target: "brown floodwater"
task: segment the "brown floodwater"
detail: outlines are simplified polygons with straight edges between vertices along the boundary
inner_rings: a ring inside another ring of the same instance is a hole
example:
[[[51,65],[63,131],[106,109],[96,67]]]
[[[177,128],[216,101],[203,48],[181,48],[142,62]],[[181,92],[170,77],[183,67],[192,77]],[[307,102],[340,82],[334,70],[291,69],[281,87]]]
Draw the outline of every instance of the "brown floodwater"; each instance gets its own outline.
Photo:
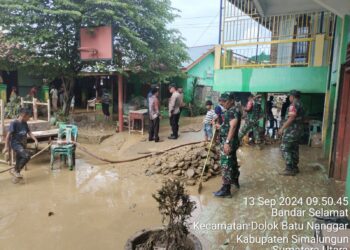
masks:
[[[20,184],[13,184],[8,173],[0,174],[0,249],[85,249],[122,249],[129,236],[141,229],[161,226],[161,219],[157,209],[157,205],[151,195],[161,186],[164,177],[157,175],[145,176],[145,160],[119,165],[105,164],[79,153],[75,172],[55,165],[55,170],[51,171],[49,167],[49,157],[48,153],[28,163],[28,171],[24,172],[24,182]],[[327,179],[327,170],[321,165],[314,165],[319,161],[322,151],[304,146],[301,149],[301,173],[295,177],[284,177],[277,174],[284,168],[278,145],[266,147],[262,150],[242,146],[238,153],[241,167],[241,189],[233,192],[233,199],[218,199],[213,197],[212,192],[217,190],[221,184],[220,176],[203,183],[202,193],[198,195],[196,186],[187,188],[192,198],[197,204],[197,208],[193,214],[191,230],[202,239],[207,249],[271,249],[272,245],[242,244],[237,242],[237,235],[270,236],[313,235],[312,230],[232,230],[228,229],[212,230],[194,228],[195,223],[248,223],[253,221],[262,223],[275,221],[279,223],[283,221],[302,223],[313,220],[310,216],[298,217],[283,216],[272,219],[270,206],[250,206],[244,203],[246,197],[261,197],[272,200],[278,200],[280,196],[291,197],[338,197],[335,183]],[[179,142],[150,143],[143,141],[144,137],[136,135],[130,137],[126,134],[107,139],[100,145],[89,145],[94,152],[113,159],[119,159],[137,156],[140,151],[163,149]],[[202,139],[202,133],[183,133],[180,138],[181,142]],[[281,244],[278,246],[299,246],[291,244]],[[305,204],[297,207],[307,209]],[[169,131],[163,131],[164,138]],[[6,167],[1,165],[0,170]],[[282,207],[276,204],[277,209]]]

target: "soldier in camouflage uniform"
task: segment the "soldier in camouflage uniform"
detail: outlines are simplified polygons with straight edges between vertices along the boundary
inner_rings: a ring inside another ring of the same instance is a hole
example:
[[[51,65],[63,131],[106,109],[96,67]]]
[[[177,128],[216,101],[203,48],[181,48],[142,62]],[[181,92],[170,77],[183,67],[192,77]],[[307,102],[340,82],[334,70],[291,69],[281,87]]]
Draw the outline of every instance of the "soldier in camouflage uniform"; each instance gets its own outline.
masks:
[[[236,152],[239,146],[238,133],[240,127],[241,119],[241,113],[234,103],[234,93],[224,94],[221,97],[226,111],[224,115],[224,120],[222,125],[217,125],[217,128],[220,128],[220,147],[221,151],[220,158],[220,162],[222,170],[222,175],[223,185],[221,189],[213,193],[217,197],[231,197],[231,184],[232,184],[239,188],[239,181],[238,181],[240,173],[238,169],[238,165]]]
[[[245,121],[245,123],[239,132],[239,140],[241,141],[244,136],[250,131],[253,130],[254,140],[255,144],[260,144],[261,142],[260,134],[259,129],[259,120],[261,116],[261,104],[257,99],[256,100],[252,94],[248,98],[248,102],[245,108],[244,109],[247,113],[247,117]]]
[[[299,171],[298,165],[299,161],[299,143],[301,136],[303,132],[303,124],[304,110],[301,102],[300,101],[300,92],[295,90],[291,90],[289,99],[291,103],[287,111],[288,119],[279,130],[279,134],[282,135],[282,140],[281,147],[282,155],[286,163],[286,169],[280,175],[295,176]]]

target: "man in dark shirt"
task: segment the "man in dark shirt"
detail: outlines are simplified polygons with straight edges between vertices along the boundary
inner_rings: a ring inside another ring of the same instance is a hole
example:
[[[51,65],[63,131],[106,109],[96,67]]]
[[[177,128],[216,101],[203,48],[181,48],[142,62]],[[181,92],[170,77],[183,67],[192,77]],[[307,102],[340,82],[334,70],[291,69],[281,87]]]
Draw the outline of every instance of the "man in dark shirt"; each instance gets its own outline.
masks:
[[[109,120],[110,114],[109,110],[110,102],[110,96],[107,90],[108,89],[103,89],[103,92],[101,100],[102,106],[102,110],[105,117],[105,120]]]
[[[21,109],[18,119],[12,121],[10,125],[9,130],[6,137],[5,146],[3,153],[8,152],[10,147],[15,151],[16,155],[16,163],[15,168],[10,171],[13,176],[17,178],[23,178],[20,172],[30,159],[30,154],[26,151],[27,134],[31,137],[37,145],[38,141],[37,140],[30,130],[27,123],[30,117],[30,112],[26,109]]]
[[[158,88],[154,88],[153,90],[152,88],[152,95],[149,99],[149,116],[150,120],[149,131],[149,141],[151,141],[160,142],[159,135],[160,114],[160,106],[158,96],[159,98],[159,92]]]
[[[289,95],[288,95],[285,101],[282,105],[281,112],[281,122],[284,122],[286,118],[286,116],[287,110],[290,105]]]

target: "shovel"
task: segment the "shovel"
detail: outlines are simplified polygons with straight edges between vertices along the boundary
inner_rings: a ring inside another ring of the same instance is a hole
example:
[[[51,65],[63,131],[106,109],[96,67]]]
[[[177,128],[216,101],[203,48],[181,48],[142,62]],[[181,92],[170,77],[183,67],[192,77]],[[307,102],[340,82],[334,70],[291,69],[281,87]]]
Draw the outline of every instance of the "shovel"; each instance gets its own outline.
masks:
[[[209,157],[211,151],[212,145],[215,139],[216,132],[216,128],[214,126],[214,133],[211,140],[208,151],[207,155],[203,168],[200,178],[199,182],[198,191],[199,195],[201,193],[202,185],[202,178],[205,171],[206,167]]]

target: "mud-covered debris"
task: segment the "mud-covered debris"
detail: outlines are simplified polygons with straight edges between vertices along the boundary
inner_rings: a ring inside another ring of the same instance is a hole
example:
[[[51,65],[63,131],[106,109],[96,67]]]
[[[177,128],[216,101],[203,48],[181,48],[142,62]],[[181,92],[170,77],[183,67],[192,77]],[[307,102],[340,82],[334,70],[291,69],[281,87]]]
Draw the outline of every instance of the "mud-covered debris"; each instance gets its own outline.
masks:
[[[185,156],[184,159],[186,162],[191,161],[191,157],[189,156]]]
[[[196,180],[187,180],[186,183],[186,185],[190,186],[194,186],[196,184]]]
[[[173,173],[174,175],[179,176],[181,175],[181,170],[175,170]]]
[[[208,149],[203,143],[202,147],[197,145],[192,147],[182,148],[178,150],[169,152],[165,155],[163,155],[152,164],[150,161],[148,164],[149,168],[153,173],[166,175],[170,174],[184,179],[184,181],[191,179],[195,180],[199,178],[202,173],[202,170],[208,155]],[[218,147],[213,147],[210,152],[206,167],[204,174],[206,177],[204,181],[208,180],[210,178],[220,174],[219,149]]]
[[[165,168],[162,172],[163,175],[166,175],[170,173],[170,170],[166,168],[166,170]]]
[[[195,174],[195,172],[193,168],[191,168],[187,170],[186,173],[187,177],[189,178],[193,178],[193,177]]]
[[[200,156],[203,160],[204,159],[207,157],[207,151],[206,150],[202,150],[201,152],[200,150]]]
[[[215,171],[219,170],[220,166],[218,164],[214,164],[213,167],[214,172]]]
[[[154,175],[153,174],[153,172],[151,170],[147,169],[145,172],[145,175],[148,176]]]
[[[162,169],[162,167],[159,167],[155,169],[154,172],[154,173],[158,174],[161,173]]]
[[[169,164],[169,168],[173,169],[177,167],[177,162],[170,162]]]
[[[185,164],[185,162],[183,161],[180,162],[176,165],[180,168],[182,168]]]

